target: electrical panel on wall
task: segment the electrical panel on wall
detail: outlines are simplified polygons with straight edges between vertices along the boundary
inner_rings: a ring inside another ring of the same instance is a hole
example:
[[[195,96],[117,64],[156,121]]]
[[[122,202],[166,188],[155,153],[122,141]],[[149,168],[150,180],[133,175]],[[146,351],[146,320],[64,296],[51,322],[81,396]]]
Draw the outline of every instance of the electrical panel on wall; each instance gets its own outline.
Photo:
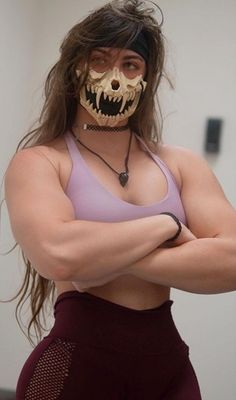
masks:
[[[222,124],[222,119],[212,118],[211,118],[207,120],[207,123],[205,135],[205,152],[210,153],[219,153],[220,149],[221,136]]]

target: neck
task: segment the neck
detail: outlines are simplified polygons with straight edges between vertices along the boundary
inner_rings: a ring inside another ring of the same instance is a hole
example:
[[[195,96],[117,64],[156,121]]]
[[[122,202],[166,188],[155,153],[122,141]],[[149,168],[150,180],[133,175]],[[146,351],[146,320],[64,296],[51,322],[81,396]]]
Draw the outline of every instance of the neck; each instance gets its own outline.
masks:
[[[124,125],[120,126],[112,126],[114,127],[106,126],[100,126],[92,124],[85,124],[80,127],[84,130],[92,131],[96,131],[111,132],[115,132],[115,133],[124,131],[129,128],[129,124]]]
[[[104,154],[116,154],[114,153],[123,154],[126,150],[130,135],[130,129],[128,128],[119,132],[115,132],[102,130],[97,131],[95,130],[84,130],[83,127],[84,124],[91,124],[95,126],[99,126],[96,120],[80,105],[78,105],[77,113],[76,118],[73,125],[73,132],[83,143],[97,151]],[[123,126],[128,124],[128,118],[127,120],[121,122],[116,126]],[[133,139],[132,148],[135,142]]]

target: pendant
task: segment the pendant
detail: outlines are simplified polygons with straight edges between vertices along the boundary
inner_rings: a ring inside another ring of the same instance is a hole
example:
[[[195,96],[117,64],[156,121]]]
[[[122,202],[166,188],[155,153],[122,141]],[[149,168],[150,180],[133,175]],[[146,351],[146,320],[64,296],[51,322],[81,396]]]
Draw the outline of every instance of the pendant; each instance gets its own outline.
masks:
[[[123,172],[119,174],[119,180],[122,187],[123,185],[123,188],[126,184],[129,178],[129,176],[127,172]]]

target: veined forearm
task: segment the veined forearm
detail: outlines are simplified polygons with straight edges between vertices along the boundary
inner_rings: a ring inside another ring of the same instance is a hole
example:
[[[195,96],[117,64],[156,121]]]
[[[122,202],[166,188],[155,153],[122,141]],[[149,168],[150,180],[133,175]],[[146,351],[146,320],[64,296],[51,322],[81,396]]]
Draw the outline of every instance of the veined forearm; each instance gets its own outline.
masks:
[[[165,215],[158,215],[140,219],[116,223],[105,223],[85,221],[74,221],[66,223],[62,226],[57,234],[57,242],[55,246],[55,252],[59,253],[58,257],[60,265],[60,269],[64,271],[62,275],[62,280],[77,281],[75,280],[84,281],[102,279],[109,275],[124,272],[130,265],[148,254],[173,235],[176,231],[176,225],[171,218]]]
[[[236,239],[208,238],[205,239],[197,239],[173,248],[164,249],[158,249],[132,265],[129,270],[129,273],[148,281],[189,292],[203,294],[211,294],[222,293],[236,290]]]

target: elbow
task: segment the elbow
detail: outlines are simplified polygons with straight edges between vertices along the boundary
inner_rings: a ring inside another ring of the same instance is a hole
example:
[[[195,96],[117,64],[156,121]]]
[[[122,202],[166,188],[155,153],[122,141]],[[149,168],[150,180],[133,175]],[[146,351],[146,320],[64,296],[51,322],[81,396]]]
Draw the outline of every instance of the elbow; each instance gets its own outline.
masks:
[[[235,237],[227,240],[225,248],[225,250],[222,255],[223,256],[219,256],[220,265],[219,272],[219,280],[221,284],[223,289],[222,292],[228,292],[235,291],[236,289],[236,242]]]
[[[77,272],[75,266],[75,262],[73,262],[72,258],[65,247],[66,246],[52,244],[49,240],[36,239],[35,238],[29,242],[29,240],[25,241],[19,240],[16,239],[24,255],[25,260],[30,262],[32,268],[36,270],[39,275],[48,280],[59,281],[69,281],[73,280],[74,273]],[[80,259],[76,264],[78,270],[78,265],[80,265]]]
[[[48,251],[50,262],[49,260],[49,264],[53,267],[51,268],[54,274],[53,280],[58,281],[66,281],[70,282],[74,280],[79,280],[84,278],[84,275],[87,275],[88,267],[88,261],[86,255],[83,256],[82,250],[79,257],[73,258],[72,253],[67,251],[63,246],[58,247],[52,248]]]
[[[37,251],[30,251],[28,248],[24,253],[27,258],[31,263],[33,267],[38,273],[39,275],[48,280],[59,281],[64,281],[68,280],[68,267],[64,261],[64,258],[60,250],[48,245],[48,243],[42,243],[37,246]]]
[[[44,252],[46,259],[45,263],[48,267],[46,272],[45,270],[45,274],[47,274],[47,278],[51,279],[55,281],[70,281],[70,269],[68,264],[68,259],[66,256],[62,247],[55,247],[51,246],[50,248],[48,245]],[[43,269],[43,267],[40,268]]]

